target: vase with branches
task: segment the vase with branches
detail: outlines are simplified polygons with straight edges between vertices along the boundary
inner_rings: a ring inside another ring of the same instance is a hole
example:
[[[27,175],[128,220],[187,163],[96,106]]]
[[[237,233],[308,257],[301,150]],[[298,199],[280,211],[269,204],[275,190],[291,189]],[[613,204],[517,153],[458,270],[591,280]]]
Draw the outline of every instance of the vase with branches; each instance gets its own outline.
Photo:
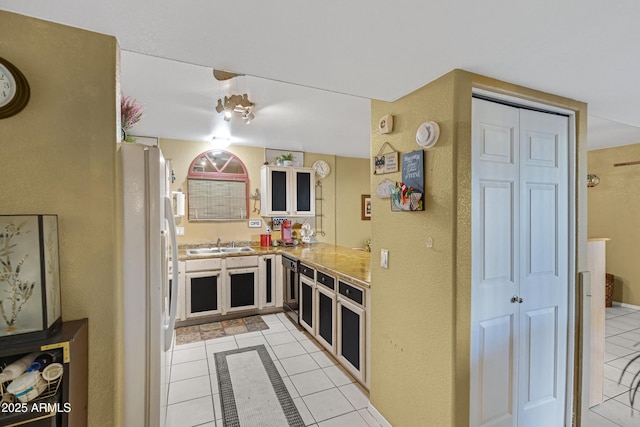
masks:
[[[35,281],[24,280],[20,276],[23,265],[29,255],[23,257],[14,265],[12,261],[13,250],[17,244],[12,241],[17,237],[21,236],[29,232],[23,229],[25,223],[17,225],[8,223],[0,233],[0,286],[3,292],[0,296],[0,313],[7,326],[6,332],[10,333],[15,330],[15,326],[18,316],[24,305],[32,296],[35,285]]]

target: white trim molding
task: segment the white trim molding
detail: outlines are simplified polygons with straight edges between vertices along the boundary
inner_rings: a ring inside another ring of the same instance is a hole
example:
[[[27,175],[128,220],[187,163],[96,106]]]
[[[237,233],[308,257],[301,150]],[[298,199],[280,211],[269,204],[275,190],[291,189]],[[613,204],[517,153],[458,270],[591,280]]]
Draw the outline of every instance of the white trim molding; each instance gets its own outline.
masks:
[[[612,304],[613,306],[617,306],[626,308],[630,308],[640,310],[640,306],[630,304],[626,303],[617,302],[613,301]]]
[[[368,409],[371,414],[378,423],[383,427],[392,427],[391,423],[389,423],[379,411],[373,406],[371,402],[369,402]]]

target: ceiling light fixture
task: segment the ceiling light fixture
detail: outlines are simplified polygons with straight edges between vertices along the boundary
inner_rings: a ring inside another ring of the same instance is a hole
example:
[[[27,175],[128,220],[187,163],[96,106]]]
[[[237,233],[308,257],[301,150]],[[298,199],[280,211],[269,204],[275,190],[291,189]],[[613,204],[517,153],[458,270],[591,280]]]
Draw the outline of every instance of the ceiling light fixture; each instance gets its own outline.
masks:
[[[247,125],[255,118],[254,111],[254,104],[249,100],[247,92],[241,95],[235,95],[225,96],[224,100],[219,96],[215,109],[218,114],[224,112],[224,120],[229,122],[233,116],[233,113],[238,113]],[[218,81],[225,80],[238,76],[238,74],[231,73],[218,70],[213,70],[213,75]]]
[[[218,137],[214,136],[213,138],[212,136],[212,145],[216,148],[223,148],[228,147],[231,143],[230,138]]]

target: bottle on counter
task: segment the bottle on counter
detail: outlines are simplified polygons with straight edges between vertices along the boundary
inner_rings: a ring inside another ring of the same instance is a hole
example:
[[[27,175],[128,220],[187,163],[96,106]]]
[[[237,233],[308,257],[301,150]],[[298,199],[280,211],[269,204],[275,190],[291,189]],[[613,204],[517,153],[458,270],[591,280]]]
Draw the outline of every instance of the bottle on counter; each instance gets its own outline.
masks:
[[[20,359],[6,366],[0,373],[0,383],[2,383],[13,380],[25,372],[27,369],[34,361],[39,354],[40,353],[34,352],[36,353],[31,353],[24,356]]]

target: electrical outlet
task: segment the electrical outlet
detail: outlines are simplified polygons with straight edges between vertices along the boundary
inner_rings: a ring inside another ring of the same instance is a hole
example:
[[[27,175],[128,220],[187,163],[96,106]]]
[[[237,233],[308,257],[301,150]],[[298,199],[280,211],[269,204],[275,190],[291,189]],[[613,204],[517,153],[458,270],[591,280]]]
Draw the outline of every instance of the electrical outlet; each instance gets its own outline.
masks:
[[[250,221],[249,219],[248,226],[251,228],[261,228],[262,226],[262,220],[258,219],[251,219]]]
[[[381,249],[380,264],[381,267],[386,269],[390,268],[388,267],[389,257],[389,251],[386,249]]]
[[[176,235],[179,236],[183,236],[185,231],[184,228],[185,227],[176,227]]]

